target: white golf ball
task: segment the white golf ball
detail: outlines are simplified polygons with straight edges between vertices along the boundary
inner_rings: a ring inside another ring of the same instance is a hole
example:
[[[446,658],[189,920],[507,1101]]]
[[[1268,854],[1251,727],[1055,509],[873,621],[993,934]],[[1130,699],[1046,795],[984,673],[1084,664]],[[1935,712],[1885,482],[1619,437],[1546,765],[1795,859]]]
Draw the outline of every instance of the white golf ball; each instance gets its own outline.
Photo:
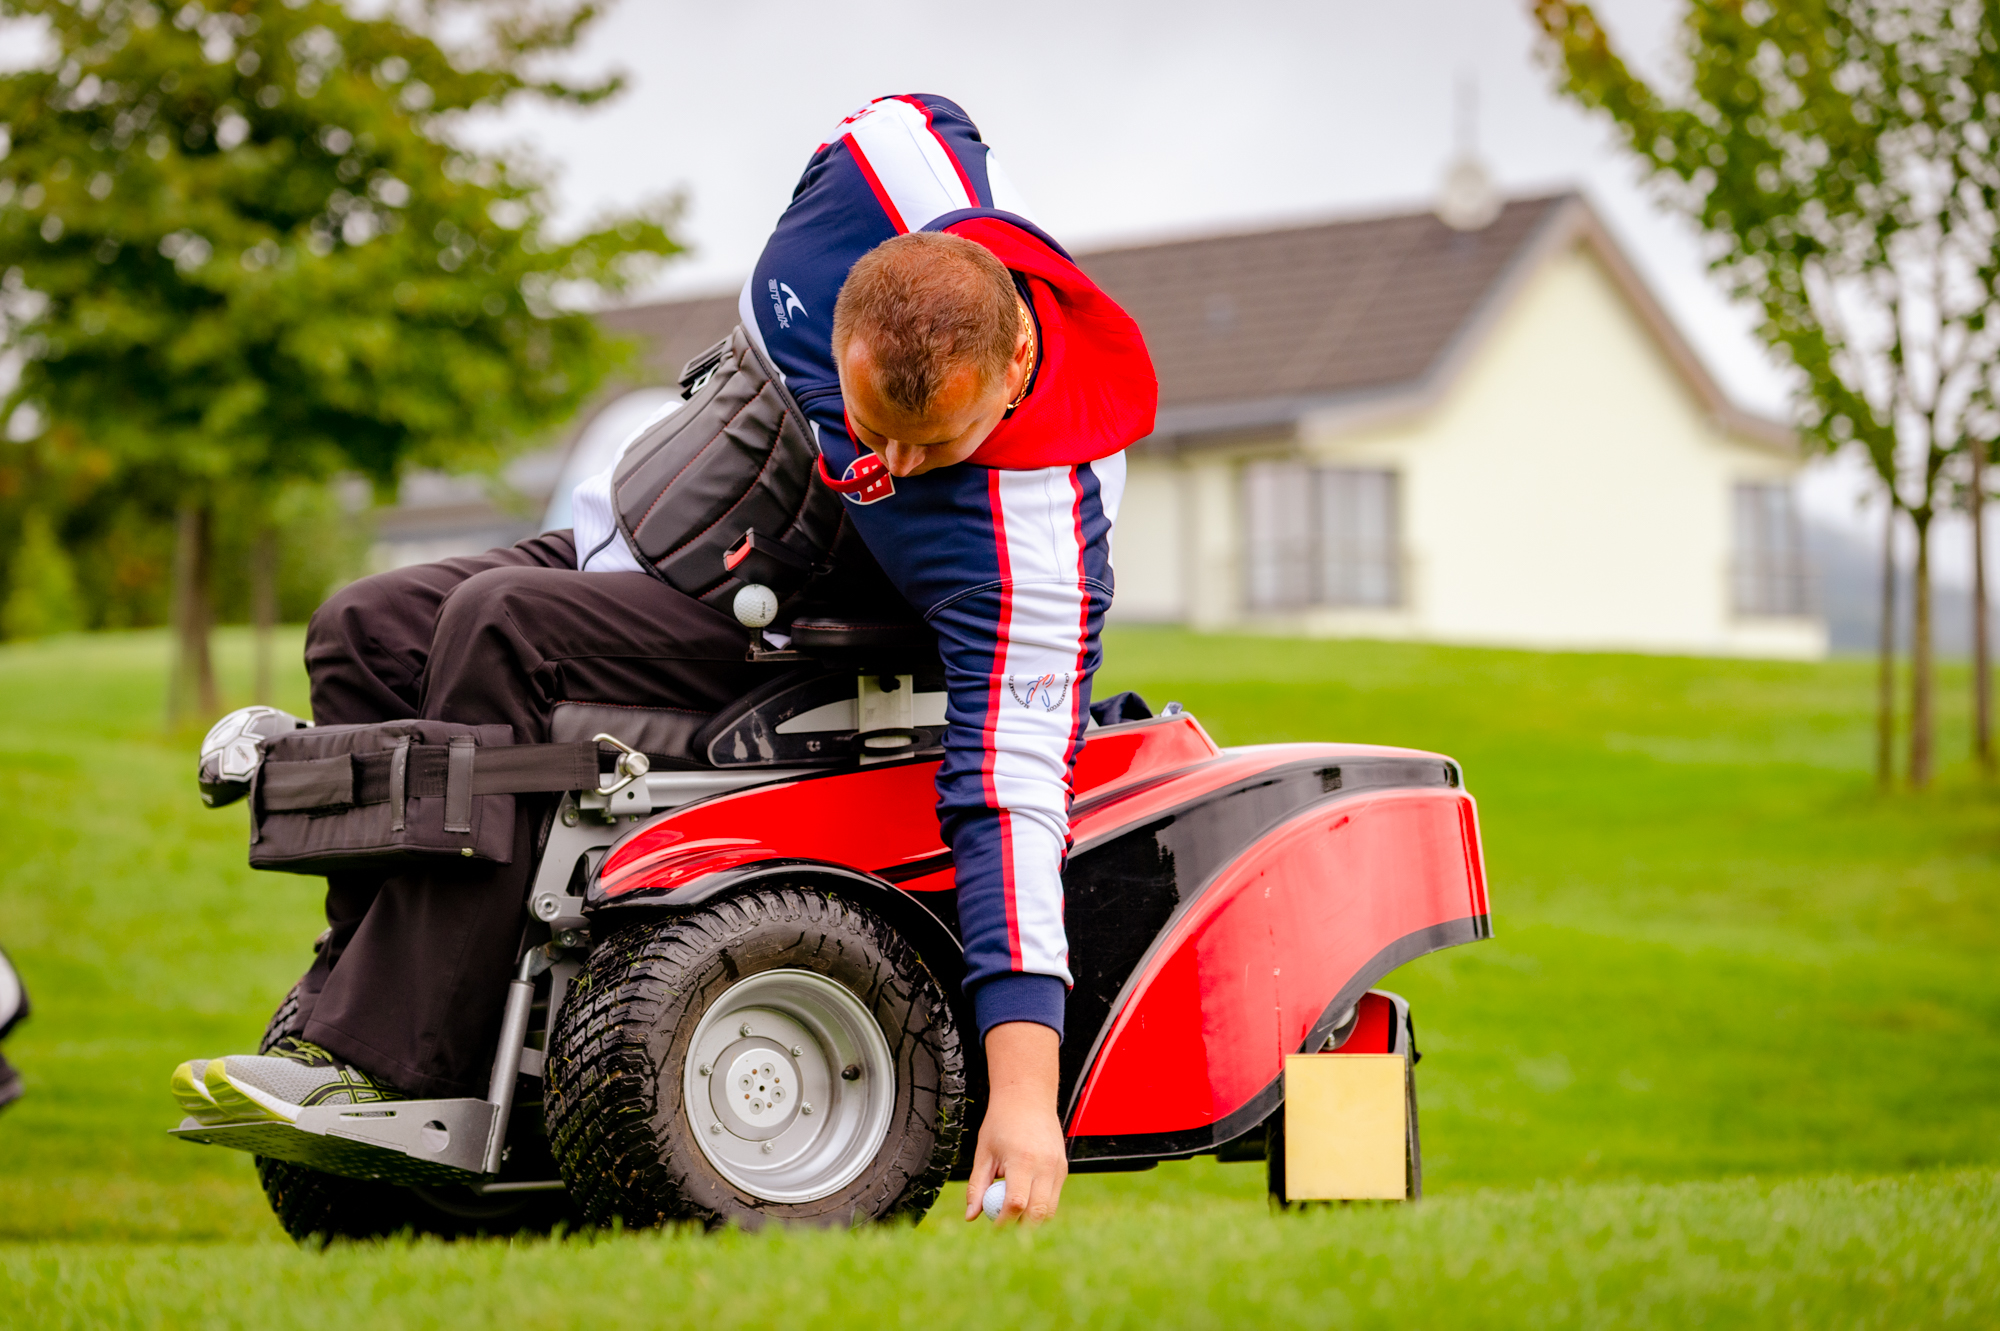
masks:
[[[752,583],[741,587],[733,600],[733,613],[740,623],[751,628],[762,628],[773,622],[778,610],[778,599],[770,587]]]
[[[989,1220],[997,1220],[999,1216],[1006,1197],[1006,1185],[1004,1180],[996,1180],[983,1193],[982,1208],[985,1215]]]

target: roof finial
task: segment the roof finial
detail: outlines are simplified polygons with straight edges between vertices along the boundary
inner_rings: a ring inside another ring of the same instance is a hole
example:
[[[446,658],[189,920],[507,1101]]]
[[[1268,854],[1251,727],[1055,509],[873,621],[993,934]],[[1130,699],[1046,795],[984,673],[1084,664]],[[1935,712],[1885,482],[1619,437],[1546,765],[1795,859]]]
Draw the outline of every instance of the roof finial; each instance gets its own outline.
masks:
[[[1466,70],[1457,79],[1455,102],[1455,127],[1456,151],[1446,170],[1435,212],[1445,224],[1459,231],[1475,231],[1489,225],[1500,213],[1501,199],[1476,149],[1477,92],[1475,75]]]

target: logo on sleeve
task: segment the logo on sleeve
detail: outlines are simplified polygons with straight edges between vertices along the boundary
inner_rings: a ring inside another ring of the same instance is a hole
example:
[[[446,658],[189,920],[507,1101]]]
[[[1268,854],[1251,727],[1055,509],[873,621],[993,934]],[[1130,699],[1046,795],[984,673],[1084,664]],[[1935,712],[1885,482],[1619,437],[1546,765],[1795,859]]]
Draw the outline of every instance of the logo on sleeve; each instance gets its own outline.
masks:
[[[794,310],[799,318],[809,317],[806,308],[790,286],[773,278],[768,280],[768,290],[777,322],[781,329],[789,329]]]
[[[1074,677],[1073,672],[1051,672],[1035,676],[1010,674],[1006,676],[1006,686],[1010,696],[1017,705],[1032,711],[1038,705],[1044,712],[1053,712],[1066,702]]]

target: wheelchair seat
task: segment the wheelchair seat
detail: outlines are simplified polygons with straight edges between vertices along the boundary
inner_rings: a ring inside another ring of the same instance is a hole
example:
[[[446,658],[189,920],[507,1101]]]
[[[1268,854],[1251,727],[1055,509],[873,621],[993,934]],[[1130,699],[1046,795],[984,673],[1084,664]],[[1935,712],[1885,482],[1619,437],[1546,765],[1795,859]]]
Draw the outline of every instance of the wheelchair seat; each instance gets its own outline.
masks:
[[[790,625],[790,652],[807,659],[712,715],[679,709],[573,701],[557,702],[551,720],[551,741],[580,743],[602,732],[648,754],[656,767],[831,767],[937,752],[944,729],[944,678],[933,630],[912,620],[869,620],[847,616],[801,616]]]

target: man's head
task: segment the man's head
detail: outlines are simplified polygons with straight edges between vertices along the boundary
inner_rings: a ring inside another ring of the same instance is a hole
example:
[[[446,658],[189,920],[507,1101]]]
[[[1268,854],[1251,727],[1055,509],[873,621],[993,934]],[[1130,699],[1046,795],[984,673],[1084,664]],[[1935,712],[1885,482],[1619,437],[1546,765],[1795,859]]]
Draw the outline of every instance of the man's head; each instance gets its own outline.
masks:
[[[963,460],[983,444],[1027,379],[1034,348],[1010,274],[990,251],[964,238],[935,231],[896,236],[864,256],[849,273],[835,306],[833,348],[848,414],[860,443],[882,455],[893,474],[906,477]]]

